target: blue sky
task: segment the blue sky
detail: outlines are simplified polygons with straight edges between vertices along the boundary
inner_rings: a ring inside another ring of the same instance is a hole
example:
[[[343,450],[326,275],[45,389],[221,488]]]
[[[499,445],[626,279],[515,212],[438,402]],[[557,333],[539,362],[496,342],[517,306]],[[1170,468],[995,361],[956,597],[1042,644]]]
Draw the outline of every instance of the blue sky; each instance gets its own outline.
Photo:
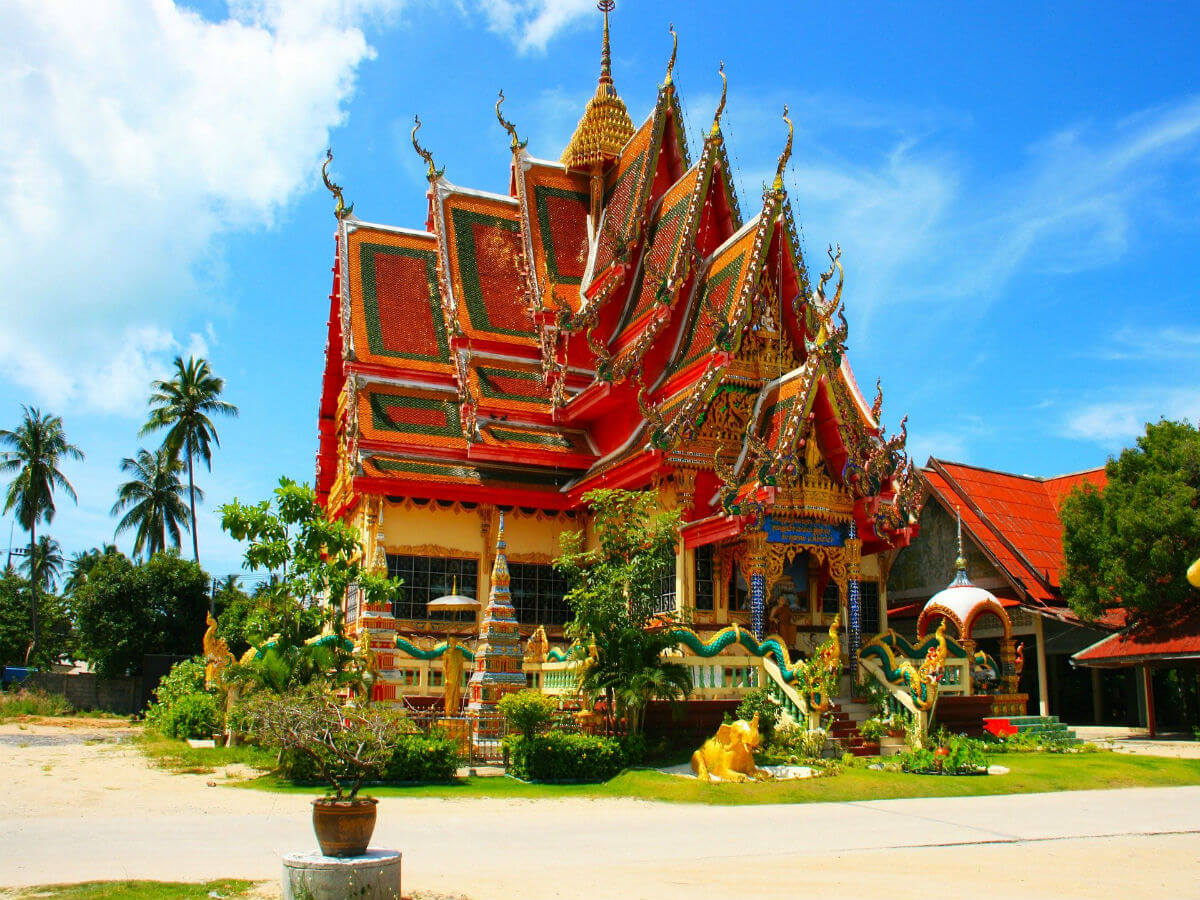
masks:
[[[225,379],[241,419],[219,424],[222,448],[200,482],[209,494],[199,523],[202,562],[217,575],[238,570],[239,550],[216,526],[219,502],[265,497],[280,473],[311,480],[333,240],[332,202],[318,180],[324,148],[335,148],[334,173],[363,220],[417,227],[424,221],[424,177],[407,139],[413,113],[422,114],[422,138],[458,185],[505,191],[509,150],[491,109],[500,87],[509,98],[505,108],[536,156],[557,158],[595,85],[600,18],[590,0],[249,0],[181,5],[114,1],[96,4],[19,2],[7,6],[0,42],[0,268],[5,284],[0,349],[0,422],[11,428],[24,401],[59,414],[88,460],[66,467],[80,504],[61,498],[52,532],[68,553],[111,539],[119,460],[136,452],[148,387],[177,353],[202,352]],[[731,82],[724,126],[744,210],[752,211],[784,140],[781,107],[787,101],[798,132],[787,181],[812,269],[819,269],[826,243],[840,242],[844,252],[850,357],[865,394],[882,377],[888,427],[908,413],[911,452],[1045,476],[1095,466],[1135,437],[1146,419],[1200,417],[1200,10],[1192,3],[656,3],[621,0],[612,19],[615,82],[636,122],[648,115],[670,50],[669,21],[681,35],[676,74],[694,149],[716,103],[721,59]]]

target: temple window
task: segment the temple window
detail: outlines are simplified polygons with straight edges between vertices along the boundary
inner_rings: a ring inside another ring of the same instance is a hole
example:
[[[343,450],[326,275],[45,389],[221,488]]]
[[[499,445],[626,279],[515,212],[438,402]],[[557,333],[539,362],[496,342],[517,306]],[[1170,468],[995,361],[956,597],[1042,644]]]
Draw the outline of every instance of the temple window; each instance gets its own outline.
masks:
[[[730,611],[746,611],[749,607],[749,591],[747,583],[740,571],[740,567],[735,565],[727,586],[727,594]]]
[[[676,584],[676,559],[673,549],[666,554],[671,564],[660,577],[658,598],[655,608],[655,612],[674,612],[677,607]]]
[[[393,601],[393,614],[396,618],[422,620],[432,618],[467,621],[474,618],[472,613],[458,613],[429,616],[426,603],[455,592],[477,598],[478,580],[478,559],[428,557],[387,554],[388,577],[403,579],[403,585],[399,598]]]
[[[706,545],[695,549],[694,554],[695,600],[695,609],[705,611],[710,611],[714,609],[715,586],[714,581],[714,557],[712,545]]]
[[[871,581],[861,581],[859,588],[861,619],[861,635],[872,636],[880,632],[879,588],[877,582]]]
[[[511,600],[514,607],[517,620],[521,624],[562,626],[573,617],[564,597],[567,587],[565,580],[551,565],[509,562]]]
[[[826,585],[822,596],[821,607],[822,614],[826,616],[832,616],[838,613],[840,608],[840,592],[836,582],[830,580],[828,584]]]

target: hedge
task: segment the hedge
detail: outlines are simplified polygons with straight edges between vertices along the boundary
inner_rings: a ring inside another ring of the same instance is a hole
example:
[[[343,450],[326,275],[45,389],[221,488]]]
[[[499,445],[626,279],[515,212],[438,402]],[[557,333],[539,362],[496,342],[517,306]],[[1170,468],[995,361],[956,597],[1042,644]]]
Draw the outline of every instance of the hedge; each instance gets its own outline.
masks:
[[[454,740],[436,733],[432,735],[416,734],[404,734],[396,736],[392,755],[379,777],[368,779],[368,783],[385,784],[424,782],[448,782],[453,780],[460,760],[458,748]],[[290,781],[301,784],[324,782],[311,758],[289,751],[281,756],[281,773]]]
[[[591,782],[606,781],[620,772],[627,765],[627,756],[618,739],[582,734],[550,733],[529,738],[517,736],[508,738],[509,761],[508,772],[518,778],[529,781],[556,781]]]

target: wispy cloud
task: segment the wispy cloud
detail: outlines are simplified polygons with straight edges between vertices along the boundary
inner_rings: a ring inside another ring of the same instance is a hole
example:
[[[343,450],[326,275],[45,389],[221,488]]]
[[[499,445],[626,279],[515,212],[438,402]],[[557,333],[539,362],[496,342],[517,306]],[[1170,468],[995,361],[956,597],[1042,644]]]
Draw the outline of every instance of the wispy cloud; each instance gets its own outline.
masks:
[[[1140,390],[1117,399],[1096,401],[1077,407],[1062,421],[1061,432],[1064,436],[1089,441],[1108,448],[1117,448],[1128,444],[1131,439],[1144,432],[1145,424],[1163,418],[1196,422],[1200,419],[1200,387],[1169,390]]]
[[[234,0],[224,20],[212,21],[170,3],[144,4],[130,0],[116,4],[10,3],[0,38],[0,264],[7,277],[3,306],[6,326],[0,333],[0,373],[57,409],[134,413],[141,404],[146,382],[192,339],[174,332],[204,304],[204,275],[215,239],[235,229],[270,227],[284,206],[310,185],[330,130],[343,120],[358,65],[373,55],[361,28],[371,17],[392,15],[404,5],[395,0]]]
[[[478,7],[487,19],[489,29],[510,38],[520,52],[543,52],[551,39],[559,32],[586,18],[595,19],[596,7],[594,0],[479,0]]]

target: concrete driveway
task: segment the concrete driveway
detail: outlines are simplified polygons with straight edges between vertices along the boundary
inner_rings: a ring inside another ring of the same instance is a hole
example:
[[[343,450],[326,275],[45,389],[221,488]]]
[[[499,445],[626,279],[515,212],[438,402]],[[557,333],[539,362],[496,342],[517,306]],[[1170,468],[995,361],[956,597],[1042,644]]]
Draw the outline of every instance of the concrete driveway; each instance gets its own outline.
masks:
[[[714,807],[658,804],[631,800],[465,800],[387,799],[381,801],[375,843],[405,852],[405,888],[467,894],[476,900],[575,898],[677,900],[728,896],[849,898],[972,894],[989,897],[1120,898],[1200,898],[1200,787],[784,806]],[[175,776],[153,769],[129,746],[4,741],[0,763],[0,886],[118,878],[201,880],[219,877],[277,878],[282,853],[314,847],[307,798],[223,787],[221,775]]]

